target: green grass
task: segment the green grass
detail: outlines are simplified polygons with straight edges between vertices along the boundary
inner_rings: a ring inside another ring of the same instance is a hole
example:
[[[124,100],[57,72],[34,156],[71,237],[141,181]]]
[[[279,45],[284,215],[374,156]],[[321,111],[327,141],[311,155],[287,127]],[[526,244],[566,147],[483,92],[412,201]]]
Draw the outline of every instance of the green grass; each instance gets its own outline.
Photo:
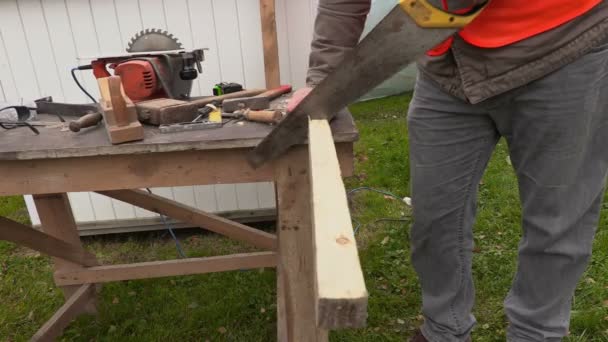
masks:
[[[275,275],[273,270],[258,270],[105,284],[100,295],[98,317],[84,316],[71,325],[62,338],[67,341],[156,341],[173,340],[196,341],[271,341],[275,339]],[[368,328],[331,333],[331,341],[405,341],[420,324],[420,291],[415,274],[408,260],[409,251],[408,232],[411,222],[411,211],[401,203],[379,194],[361,191],[351,195],[352,216],[360,227],[357,236],[364,273],[370,294]],[[480,187],[479,216],[475,227],[476,245],[474,271],[477,293],[475,312],[479,322],[474,334],[475,341],[504,341],[505,319],[502,309],[502,301],[508,290],[515,268],[517,245],[520,235],[520,212],[516,181],[507,157],[506,145],[500,142]],[[361,133],[361,140],[356,146],[356,175],[345,181],[348,189],[366,186],[383,189],[402,197],[409,194],[406,112],[409,95],[405,95],[358,104],[351,108]],[[48,258],[11,244],[0,242],[0,341],[26,341],[62,303],[62,295],[52,284],[51,270]],[[576,292],[569,341],[608,341],[608,214],[608,201],[604,206],[591,264]],[[174,244],[164,232],[84,239],[86,244],[105,264],[176,258]],[[206,256],[253,250],[248,247],[208,234],[181,233],[180,237],[188,256]],[[0,215],[27,222],[21,198],[0,198]],[[401,221],[376,221],[382,218],[395,218]]]

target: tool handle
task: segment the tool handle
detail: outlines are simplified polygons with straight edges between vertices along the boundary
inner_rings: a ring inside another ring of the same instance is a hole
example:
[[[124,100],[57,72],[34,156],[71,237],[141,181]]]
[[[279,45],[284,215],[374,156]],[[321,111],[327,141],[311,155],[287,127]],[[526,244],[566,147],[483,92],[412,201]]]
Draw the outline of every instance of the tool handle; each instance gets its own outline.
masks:
[[[256,96],[257,97],[265,97],[269,99],[270,100],[272,100],[284,94],[289,93],[293,90],[291,85],[282,85],[278,87],[267,91],[266,91],[261,94]]]
[[[69,129],[73,132],[79,132],[83,128],[91,127],[97,125],[102,119],[102,113],[90,113],[83,116],[76,120],[69,123]]]
[[[227,99],[251,97],[264,93],[267,89],[255,89],[251,90],[245,90],[228,94],[217,96],[209,97],[201,99],[190,101],[190,103],[195,105],[196,107],[201,108],[209,104],[216,102],[222,102]]]
[[[248,110],[243,114],[246,119],[250,121],[275,124],[281,120],[282,116],[281,111],[267,110],[258,111]]]

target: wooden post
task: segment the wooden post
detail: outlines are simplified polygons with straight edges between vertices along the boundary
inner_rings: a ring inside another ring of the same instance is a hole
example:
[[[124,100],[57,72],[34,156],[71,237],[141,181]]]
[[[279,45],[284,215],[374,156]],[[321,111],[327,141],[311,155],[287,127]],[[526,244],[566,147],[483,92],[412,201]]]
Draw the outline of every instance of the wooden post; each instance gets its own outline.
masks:
[[[49,235],[66,242],[79,248],[82,248],[82,246],[70,205],[67,194],[63,193],[58,194],[38,195],[34,195],[34,200],[41,223],[43,231]],[[82,266],[75,263],[58,258],[53,258],[54,267],[55,271],[67,271],[84,268]],[[61,286],[67,301],[81,286]],[[95,302],[95,297],[92,293],[85,302],[89,305],[84,310],[89,313],[96,313]]]
[[[310,188],[308,170],[308,156],[306,147],[293,148],[277,162],[276,174],[278,219],[277,226],[279,260],[277,264],[278,312],[278,334],[281,342],[303,341],[318,342],[327,341],[328,337],[327,331],[317,328],[315,316],[313,254],[313,239],[311,225]]]
[[[260,0],[260,8],[262,32],[265,70],[266,84],[267,89],[272,89],[280,86],[280,77],[279,58],[275,11],[275,0]]]

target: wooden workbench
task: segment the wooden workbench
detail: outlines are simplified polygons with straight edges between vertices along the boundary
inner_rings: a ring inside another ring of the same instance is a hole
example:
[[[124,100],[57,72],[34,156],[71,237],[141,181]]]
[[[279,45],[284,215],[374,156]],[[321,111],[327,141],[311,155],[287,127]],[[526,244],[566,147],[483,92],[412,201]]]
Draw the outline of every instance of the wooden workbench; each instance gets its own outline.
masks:
[[[0,239],[12,241],[52,256],[54,261],[55,283],[63,289],[67,303],[34,335],[34,340],[51,340],[58,336],[74,317],[85,312],[95,312],[95,294],[100,284],[106,282],[268,267],[277,267],[278,335],[280,341],[326,341],[327,331],[318,327],[314,304],[313,247],[308,149],[305,145],[294,148],[279,160],[254,171],[246,162],[246,154],[270,132],[271,126],[246,122],[232,122],[219,129],[168,134],[160,134],[155,127],[145,127],[145,141],[114,146],[109,143],[104,129],[100,127],[73,133],[57,127],[40,128],[40,135],[34,135],[27,127],[0,132],[0,196],[33,194],[44,234],[0,216]],[[194,258],[123,265],[99,265],[95,257],[82,248],[66,192],[94,191],[258,247],[264,252],[202,258]],[[261,182],[275,181],[277,196],[277,235],[255,229],[140,190],[128,190],[149,187],[183,186],[228,183]],[[330,124],[343,177],[353,173],[353,143],[359,136],[349,113],[343,111]],[[40,120],[51,121],[51,116],[41,116]]]

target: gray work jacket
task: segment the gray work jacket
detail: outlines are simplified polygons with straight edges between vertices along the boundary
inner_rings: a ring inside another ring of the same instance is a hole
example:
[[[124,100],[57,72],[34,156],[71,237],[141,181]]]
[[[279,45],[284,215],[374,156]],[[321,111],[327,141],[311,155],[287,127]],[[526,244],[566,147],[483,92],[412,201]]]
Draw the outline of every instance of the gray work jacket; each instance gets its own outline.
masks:
[[[437,57],[423,56],[418,61],[420,70],[431,77],[443,90],[457,97],[474,104],[508,91],[525,85],[555,71],[591,51],[596,47],[605,43],[608,38],[608,0],[603,0],[600,4],[585,14],[551,30],[507,46],[496,48],[480,48],[467,43],[457,35],[448,53]],[[313,86],[319,83],[359,41],[372,0],[319,0],[318,15],[315,21],[314,32],[306,84]],[[468,8],[474,0],[447,0],[451,9]],[[440,8],[441,0],[429,1]]]

